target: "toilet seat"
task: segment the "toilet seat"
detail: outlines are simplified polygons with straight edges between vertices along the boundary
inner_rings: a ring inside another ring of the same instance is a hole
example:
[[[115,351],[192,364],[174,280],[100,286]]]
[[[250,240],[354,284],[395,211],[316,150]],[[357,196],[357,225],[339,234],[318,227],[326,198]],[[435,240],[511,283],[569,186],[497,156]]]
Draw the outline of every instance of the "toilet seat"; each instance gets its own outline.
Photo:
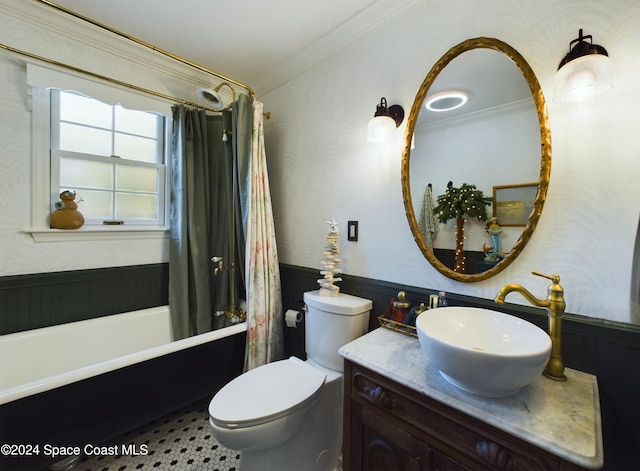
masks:
[[[269,422],[289,414],[303,407],[315,399],[326,378],[325,373],[295,357],[267,364],[244,373],[227,384],[214,396],[209,406],[209,414],[212,422],[219,427],[233,429],[250,427]]]

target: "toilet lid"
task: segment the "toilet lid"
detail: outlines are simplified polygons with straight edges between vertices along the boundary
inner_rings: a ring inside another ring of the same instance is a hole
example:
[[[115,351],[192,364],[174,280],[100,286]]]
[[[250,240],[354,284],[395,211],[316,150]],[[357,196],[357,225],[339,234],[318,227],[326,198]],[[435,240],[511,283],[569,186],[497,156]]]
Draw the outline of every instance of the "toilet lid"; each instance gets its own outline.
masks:
[[[325,381],[326,374],[310,365],[295,357],[267,364],[249,371],[236,378],[226,385],[214,396],[209,406],[209,414],[214,424],[227,428],[238,428],[258,425],[278,418],[290,413],[306,404],[308,400],[313,399]]]

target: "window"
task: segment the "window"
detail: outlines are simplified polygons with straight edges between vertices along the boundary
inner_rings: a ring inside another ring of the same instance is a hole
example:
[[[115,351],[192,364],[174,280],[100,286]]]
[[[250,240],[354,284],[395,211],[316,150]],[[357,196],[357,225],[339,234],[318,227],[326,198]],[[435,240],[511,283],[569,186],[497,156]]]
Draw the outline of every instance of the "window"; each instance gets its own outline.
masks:
[[[107,225],[164,226],[167,210],[167,118],[157,113],[125,109],[119,105],[110,105],[77,93],[52,89],[50,93],[50,162],[51,208],[53,209],[61,191],[74,189],[79,207],[85,218],[85,226]]]

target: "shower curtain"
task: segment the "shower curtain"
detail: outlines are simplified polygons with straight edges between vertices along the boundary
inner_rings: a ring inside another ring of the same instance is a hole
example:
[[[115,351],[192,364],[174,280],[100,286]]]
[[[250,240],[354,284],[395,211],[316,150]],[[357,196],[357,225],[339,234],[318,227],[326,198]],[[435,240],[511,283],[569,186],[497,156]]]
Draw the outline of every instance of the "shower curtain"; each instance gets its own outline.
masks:
[[[245,371],[281,358],[283,354],[283,321],[280,276],[271,201],[266,163],[264,136],[263,103],[254,102],[253,108],[252,157],[250,163],[251,183],[249,187],[249,194],[246,255],[247,265],[246,283],[248,295],[248,306],[247,310],[248,332],[245,359]]]
[[[212,256],[223,256],[226,265],[230,262],[231,244],[235,244],[236,292],[232,294],[234,303],[238,306],[238,298],[246,291],[248,328],[245,364],[247,370],[281,358],[283,353],[283,321],[279,267],[265,155],[262,104],[243,94],[233,103],[231,112],[226,111],[220,116],[207,116],[204,111],[190,110],[181,105],[173,108],[174,127],[172,138],[170,228],[169,298],[174,336],[178,339],[209,331],[215,324],[214,312],[229,309],[229,269],[213,275]],[[235,221],[234,241],[231,228]],[[231,207],[235,208],[235,217],[232,217]],[[234,179],[236,192],[231,191]]]
[[[225,316],[213,316],[217,312],[228,310],[232,296],[236,307],[240,296],[244,297],[244,261],[245,251],[242,209],[247,203],[240,198],[248,192],[248,172],[251,148],[252,105],[250,97],[243,95],[232,106],[232,112],[224,111],[222,115],[208,116],[201,110],[190,110],[181,105],[173,107],[172,155],[171,163],[169,294],[174,338],[179,339],[206,332],[224,326]],[[214,276],[210,258],[221,255],[227,267],[233,260],[236,291],[230,295],[230,270],[224,270]],[[232,192],[232,178],[236,178],[236,193]],[[236,220],[236,230],[232,241],[232,222]],[[236,216],[232,217],[232,208],[235,208]],[[231,261],[232,252],[236,253]],[[236,244],[235,250],[230,246]]]

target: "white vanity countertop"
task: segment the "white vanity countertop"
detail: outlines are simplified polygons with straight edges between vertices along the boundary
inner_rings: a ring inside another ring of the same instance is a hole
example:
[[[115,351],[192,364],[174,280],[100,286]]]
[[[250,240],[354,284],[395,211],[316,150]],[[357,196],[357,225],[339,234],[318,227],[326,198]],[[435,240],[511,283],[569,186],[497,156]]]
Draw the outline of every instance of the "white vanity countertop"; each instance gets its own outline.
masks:
[[[383,328],[379,328],[340,348],[339,352],[345,358],[456,409],[585,468],[598,469],[603,465],[603,453],[599,396],[596,376],[565,368],[567,382],[558,382],[541,376],[533,383],[523,388],[515,395],[503,398],[488,398],[468,393],[453,386],[442,377],[423,352],[417,339]]]

